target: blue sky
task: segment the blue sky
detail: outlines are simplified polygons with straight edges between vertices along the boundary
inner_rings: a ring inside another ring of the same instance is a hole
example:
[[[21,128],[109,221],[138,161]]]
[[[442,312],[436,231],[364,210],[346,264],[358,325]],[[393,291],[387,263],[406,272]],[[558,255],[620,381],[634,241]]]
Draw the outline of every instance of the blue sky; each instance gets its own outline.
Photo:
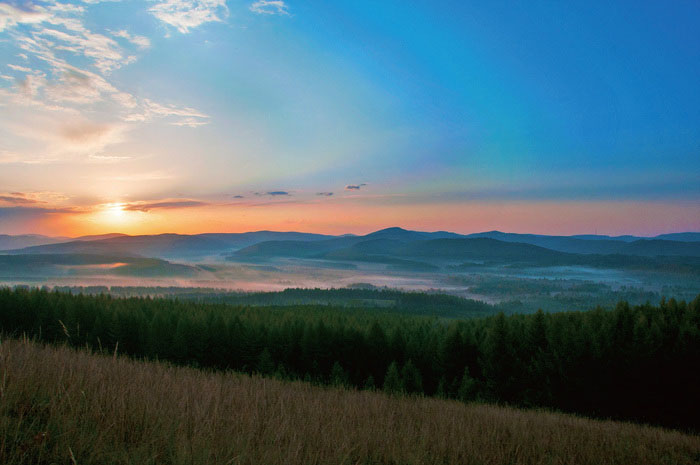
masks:
[[[196,230],[202,214],[213,229],[232,230],[292,226],[309,230],[362,231],[384,226],[385,216],[404,225],[469,232],[482,228],[575,233],[595,222],[598,231],[613,233],[651,233],[700,228],[700,20],[699,2],[360,2],[242,1],[206,0],[101,1],[67,2],[0,2],[0,200],[0,232],[129,231]],[[485,211],[520,208],[538,221],[520,222]],[[546,210],[550,207],[579,212],[567,222],[547,220]],[[99,213],[117,209],[138,215],[110,223]],[[320,220],[318,211],[343,211],[334,227]],[[425,209],[430,207],[450,218],[426,217]],[[648,219],[630,212],[649,211]],[[450,219],[464,214],[462,223]]]

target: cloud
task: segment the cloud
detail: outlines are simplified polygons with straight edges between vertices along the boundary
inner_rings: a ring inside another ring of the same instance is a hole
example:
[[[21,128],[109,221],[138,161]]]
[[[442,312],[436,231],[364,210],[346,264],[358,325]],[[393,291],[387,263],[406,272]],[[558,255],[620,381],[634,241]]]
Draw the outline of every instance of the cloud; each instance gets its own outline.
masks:
[[[231,198],[237,199],[241,199],[246,198],[242,195],[235,195]]]
[[[50,152],[56,155],[66,156],[87,155],[91,158],[96,157],[108,146],[122,142],[127,128],[121,123],[95,123],[80,119],[59,125],[45,136],[49,139]]]
[[[85,7],[76,5],[53,2],[49,2],[43,6],[38,5],[34,6],[32,11],[27,12],[13,7],[0,5],[0,17],[11,18],[9,21],[0,19],[0,24],[7,28],[22,24],[28,27],[15,30],[13,35],[23,52],[23,56],[36,55],[42,59],[55,59],[57,52],[61,54],[67,52],[85,57],[93,63],[103,74],[134,61],[136,57],[132,56],[112,38],[87,28],[82,20],[82,16],[85,11]],[[23,12],[24,16],[20,15],[17,11]],[[28,14],[31,21],[27,20]]]
[[[37,191],[33,192],[10,192],[0,193],[0,202],[15,204],[44,204],[49,203],[56,204],[68,200],[68,197],[61,193],[50,191]]]
[[[166,200],[168,201],[163,201],[147,203],[134,203],[125,205],[122,209],[129,211],[136,211],[147,212],[154,209],[173,209],[197,207],[209,205],[208,203],[194,200]]]
[[[228,17],[229,11],[224,0],[166,0],[158,3],[148,10],[161,21],[176,28],[181,33],[189,33],[191,28],[195,28],[207,22],[221,22],[224,18]]]
[[[96,143],[102,146],[105,139],[109,139],[116,130],[116,127],[105,124],[98,124],[88,122],[73,124],[63,126],[60,130],[61,137],[72,144],[79,145],[93,144]]]
[[[33,70],[29,68],[22,66],[11,64],[7,64],[8,67],[16,71],[28,73],[32,72]]]
[[[96,30],[85,21],[84,14],[94,1],[73,4],[50,1],[24,7],[0,2],[0,31],[8,31],[6,43],[15,47],[15,54],[25,61],[22,65],[7,63],[8,72],[0,75],[3,80],[14,81],[13,87],[0,86],[0,125],[11,129],[16,138],[25,139],[23,146],[32,148],[16,154],[0,153],[0,163],[42,163],[72,159],[82,156],[99,156],[108,145],[123,141],[125,134],[138,124],[160,120],[173,125],[194,128],[209,123],[209,116],[191,107],[174,103],[162,103],[119,89],[110,78],[111,72],[136,61],[138,52],[150,46],[150,39],[124,30]],[[196,9],[204,5],[221,5],[225,9],[223,0],[200,2],[159,2],[156,6],[164,4],[194,4]]]
[[[150,47],[151,43],[147,37],[143,36],[135,35],[131,35],[128,31],[124,30],[120,30],[112,33],[113,36],[123,38],[142,49],[146,49]]]
[[[253,12],[258,14],[275,15],[289,15],[289,9],[286,3],[282,0],[258,0],[250,5],[249,10]]]
[[[176,121],[170,123],[173,125],[178,126],[184,126],[194,128],[205,125],[210,122],[206,120],[198,119],[191,117]]]
[[[17,84],[18,89],[21,95],[30,100],[37,96],[40,90],[46,83],[44,76],[28,75],[23,79],[18,81]]]
[[[47,18],[47,14],[43,11],[29,10],[24,10],[6,3],[0,3],[0,32],[8,28],[21,24],[37,24],[43,21]]]
[[[125,117],[124,119],[131,122],[138,121],[148,121],[155,117],[168,118],[172,120],[170,124],[181,126],[195,127],[207,124],[209,116],[195,109],[186,107],[181,107],[174,105],[160,104],[149,99],[144,99],[133,112]]]
[[[0,195],[0,202],[19,205],[35,204],[39,202],[38,201],[24,197],[23,195]],[[12,193],[15,194],[17,193]]]
[[[360,190],[361,188],[362,187],[368,185],[365,183],[360,183],[362,184],[351,185],[347,185],[345,186],[345,190]]]
[[[332,196],[335,194],[332,192],[319,192],[315,194],[318,196]]]
[[[50,214],[73,213],[79,213],[75,209],[69,208],[48,208],[24,206],[15,206],[11,207],[0,207],[0,220],[10,219],[12,220],[19,219],[38,218]]]
[[[258,196],[270,196],[274,197],[281,196],[288,196],[292,195],[290,193],[286,191],[276,190],[277,191],[257,192],[253,192],[253,195]]]

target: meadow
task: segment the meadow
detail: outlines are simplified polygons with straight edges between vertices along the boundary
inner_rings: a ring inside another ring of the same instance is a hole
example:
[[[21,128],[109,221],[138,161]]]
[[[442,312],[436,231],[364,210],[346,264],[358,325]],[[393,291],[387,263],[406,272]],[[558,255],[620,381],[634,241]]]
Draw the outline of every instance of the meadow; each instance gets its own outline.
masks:
[[[592,420],[564,414],[405,395],[390,395],[380,392],[317,386],[299,381],[285,381],[227,372],[216,372],[77,350],[63,346],[47,346],[25,339],[4,339],[0,345],[0,462],[6,464],[288,464],[570,464],[695,464],[700,460],[700,437],[654,427],[618,422]]]
[[[475,306],[474,318],[452,319],[413,315],[380,308],[311,304],[246,306],[161,298],[118,298],[108,295],[78,295],[34,289],[0,289],[0,332],[9,335],[27,335],[41,341],[186,365],[200,368],[261,374],[287,380],[304,380],[318,384],[367,389],[380,388],[389,393],[403,393],[531,407],[541,407],[600,418],[634,421],[693,431],[700,431],[700,412],[696,397],[700,374],[692,368],[700,365],[700,296],[689,303],[663,299],[657,306],[646,304],[633,307],[621,301],[614,310],[596,309],[588,311],[481,317],[483,306]]]

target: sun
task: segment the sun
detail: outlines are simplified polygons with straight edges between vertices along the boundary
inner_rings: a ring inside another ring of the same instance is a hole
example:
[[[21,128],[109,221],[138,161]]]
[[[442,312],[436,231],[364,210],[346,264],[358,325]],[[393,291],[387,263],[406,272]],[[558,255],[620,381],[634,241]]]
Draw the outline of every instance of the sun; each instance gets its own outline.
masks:
[[[96,210],[93,216],[93,221],[106,227],[111,228],[122,228],[128,225],[134,221],[133,212],[129,211],[125,203],[118,202],[104,203]]]
[[[110,203],[105,205],[104,210],[105,216],[111,220],[115,222],[119,222],[124,220],[126,213],[124,209],[125,205],[122,203]]]

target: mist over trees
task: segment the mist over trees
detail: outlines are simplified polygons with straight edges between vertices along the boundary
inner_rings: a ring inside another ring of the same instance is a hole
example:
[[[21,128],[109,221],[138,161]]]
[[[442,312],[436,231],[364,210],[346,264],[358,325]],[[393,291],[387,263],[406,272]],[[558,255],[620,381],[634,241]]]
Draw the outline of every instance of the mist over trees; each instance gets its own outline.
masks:
[[[671,299],[656,305],[630,306],[622,301],[613,311],[598,309],[582,312],[512,315],[449,321],[430,317],[404,316],[359,308],[306,305],[251,307],[162,299],[75,295],[44,290],[0,289],[0,328],[5,335],[27,335],[42,341],[159,360],[205,368],[240,371],[363,389],[382,389],[393,394],[411,394],[549,408],[598,417],[624,419],[698,430],[700,414],[696,391],[700,383],[700,296],[688,304]]]

